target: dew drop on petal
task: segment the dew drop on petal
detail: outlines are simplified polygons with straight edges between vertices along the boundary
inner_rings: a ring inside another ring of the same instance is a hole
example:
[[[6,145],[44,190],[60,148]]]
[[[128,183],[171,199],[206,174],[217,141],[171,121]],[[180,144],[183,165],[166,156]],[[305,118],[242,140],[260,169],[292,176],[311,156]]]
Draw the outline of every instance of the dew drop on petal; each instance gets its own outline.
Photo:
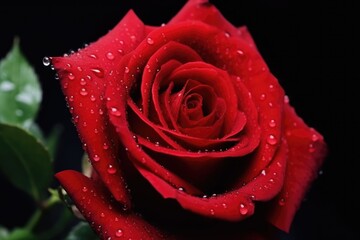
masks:
[[[311,153],[315,152],[316,150],[313,144],[309,144],[308,152],[309,151]]]
[[[103,149],[106,150],[110,147],[106,144],[108,143],[104,143],[103,145]]]
[[[123,235],[123,231],[120,229],[119,229],[115,232],[115,236],[118,237],[122,237]]]
[[[96,162],[100,161],[100,157],[98,155],[94,155],[93,160]]]
[[[128,67],[125,67],[125,71],[124,69],[125,73],[129,73],[129,71],[130,71]]]
[[[113,115],[118,117],[122,115],[121,114],[120,111],[116,108],[115,107],[111,107],[111,109],[110,113]]]
[[[284,97],[284,103],[289,103],[290,101],[288,96],[286,94]]]
[[[116,167],[115,169],[110,163],[107,170],[107,172],[110,174],[115,174],[117,170],[116,171]]]
[[[240,204],[240,214],[242,215],[246,215],[248,212],[248,210],[244,204]]]
[[[240,50],[237,50],[237,53],[241,56],[245,55],[244,54],[244,52]]]
[[[260,96],[260,100],[265,100],[266,96],[265,94],[261,94]]]
[[[80,95],[85,96],[89,93],[85,90],[87,89],[82,88],[80,92]]]
[[[319,140],[319,136],[317,134],[313,134],[312,137],[312,141],[315,142]]]
[[[273,119],[269,121],[269,126],[273,128],[274,127],[276,127],[276,123],[274,119]]]
[[[285,200],[286,199],[282,198],[278,201],[278,203],[280,206],[284,206],[285,204]]]
[[[80,81],[80,85],[82,85],[82,86],[86,85],[86,82],[84,78],[81,78]]]
[[[91,95],[90,98],[90,99],[93,103],[96,99],[94,95]]]
[[[148,37],[147,39],[147,43],[150,45],[154,44],[154,40],[152,38]]]
[[[91,70],[97,77],[102,78],[104,77],[104,70],[101,68],[92,68]]]
[[[75,75],[74,77],[73,73],[69,73],[68,76],[68,77],[70,80],[74,80],[75,79]]]
[[[271,145],[275,145],[277,142],[277,140],[275,136],[271,134],[270,134],[267,139],[267,143]]]
[[[83,192],[87,192],[88,191],[87,187],[84,186],[82,189]]]
[[[106,58],[110,60],[114,60],[115,57],[112,52],[108,52],[107,54],[106,52]]]

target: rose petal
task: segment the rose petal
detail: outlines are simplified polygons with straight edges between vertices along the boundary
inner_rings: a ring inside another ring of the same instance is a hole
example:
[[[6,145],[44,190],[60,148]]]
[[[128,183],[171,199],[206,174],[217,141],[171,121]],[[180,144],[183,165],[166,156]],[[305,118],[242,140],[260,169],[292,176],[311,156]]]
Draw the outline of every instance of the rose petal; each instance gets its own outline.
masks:
[[[284,184],[281,192],[275,200],[270,208],[268,218],[271,223],[277,227],[285,231],[289,231],[290,226],[295,214],[299,207],[311,184],[318,175],[318,171],[323,161],[326,154],[326,146],[323,137],[313,129],[308,127],[296,113],[292,107],[285,103],[285,127],[284,129],[286,138],[289,144],[289,157]]]
[[[185,21],[199,21],[210,25],[218,28],[230,35],[237,35],[237,29],[230,23],[226,20],[218,9],[213,5],[206,0],[189,0],[185,5],[168,23],[169,25],[174,24]]]
[[[284,141],[271,164],[258,176],[241,188],[223,194],[219,194],[215,197],[206,198],[194,196],[189,194],[185,191],[180,191],[170,185],[164,180],[155,175],[152,171],[146,171],[144,168],[142,174],[149,180],[154,188],[165,198],[176,199],[183,208],[203,216],[231,221],[238,221],[246,218],[250,216],[254,213],[254,207],[253,200],[260,201],[266,201],[274,197],[281,189],[283,182],[286,159],[286,153],[287,145]]]
[[[92,228],[98,235],[102,239],[116,239],[120,238],[133,239],[168,239],[168,236],[166,236],[135,213],[126,210],[124,206],[120,206],[112,197],[104,186],[86,177],[80,173],[72,170],[66,170],[55,175],[62,185],[82,214],[90,224]]]
[[[121,171],[117,158],[118,144],[116,140],[112,126],[108,124],[108,120],[106,112],[106,107],[103,101],[106,84],[113,73],[114,68],[122,59],[122,55],[132,50],[143,37],[144,26],[131,10],[116,27],[105,36],[76,53],[72,54],[67,57],[57,57],[52,58],[52,62],[59,75],[63,91],[68,101],[78,132],[94,168],[117,200],[130,204],[125,187],[124,181],[121,176]],[[108,167],[118,170],[112,174],[108,173]]]

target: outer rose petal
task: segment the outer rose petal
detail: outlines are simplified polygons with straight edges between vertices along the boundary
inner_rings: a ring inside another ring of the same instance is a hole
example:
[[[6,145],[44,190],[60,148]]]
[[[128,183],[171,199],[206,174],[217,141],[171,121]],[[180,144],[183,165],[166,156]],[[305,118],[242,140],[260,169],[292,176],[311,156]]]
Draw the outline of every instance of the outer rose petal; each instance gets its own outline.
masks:
[[[127,239],[169,239],[148,223],[143,219],[134,213],[124,211],[114,200],[107,190],[102,184],[97,183],[78,172],[71,170],[67,170],[55,175],[75,203],[82,214],[91,225],[92,229],[103,239],[116,239],[120,238]]]
[[[208,24],[224,31],[232,35],[237,35],[238,33],[237,29],[230,23],[225,19],[218,9],[206,0],[189,0],[185,6],[181,9],[177,15],[172,18],[169,24],[175,24],[183,21],[187,21],[191,20],[199,21]]]
[[[268,217],[269,221],[277,227],[285,231],[289,231],[292,220],[313,180],[315,179],[326,154],[326,146],[322,136],[313,129],[308,127],[301,118],[299,118],[293,108],[288,105],[290,104],[285,104],[285,130],[286,136],[289,146],[289,158],[287,166],[284,184],[283,188],[281,192],[274,201],[270,209]]]
[[[117,157],[118,149],[118,143],[115,136],[113,127],[108,122],[107,111],[104,101],[103,102],[105,87],[114,70],[123,57],[121,56],[127,53],[137,46],[139,41],[144,38],[144,26],[134,13],[130,11],[116,27],[106,35],[96,42],[91,44],[87,47],[67,57],[56,57],[52,58],[52,62],[59,75],[62,88],[68,102],[75,123],[81,139],[92,163],[99,176],[112,193],[116,199],[127,205],[130,204]]]

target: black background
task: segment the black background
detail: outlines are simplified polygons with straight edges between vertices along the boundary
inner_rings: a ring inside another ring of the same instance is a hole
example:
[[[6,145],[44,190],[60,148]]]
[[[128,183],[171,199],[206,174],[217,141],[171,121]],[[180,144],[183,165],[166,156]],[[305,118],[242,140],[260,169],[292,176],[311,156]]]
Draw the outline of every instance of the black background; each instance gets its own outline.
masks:
[[[348,63],[353,54],[346,39],[351,38],[355,28],[354,24],[343,10],[349,6],[347,2],[327,1],[318,5],[281,0],[275,1],[264,1],[260,0],[237,3],[235,8],[233,1],[216,1],[212,1],[229,21],[238,26],[246,25],[253,36],[260,52],[290,98],[291,103],[306,122],[324,135],[329,148],[329,154],[318,178],[314,183],[296,216],[289,235],[286,239],[360,239],[359,230],[355,227],[358,218],[359,208],[356,198],[358,170],[355,164],[355,134],[349,131],[350,121],[356,117],[354,112],[344,110],[354,95],[349,85],[350,76]],[[0,6],[0,58],[4,57],[11,47],[14,37],[19,36],[22,50],[39,76],[43,90],[43,99],[37,122],[47,134],[56,123],[64,126],[59,153],[56,160],[56,171],[71,168],[79,168],[82,149],[61,91],[59,83],[54,77],[54,72],[42,65],[42,57],[61,55],[98,39],[114,26],[131,7],[138,15],[148,25],[158,25],[168,21],[184,4],[186,0],[168,1],[137,1],[115,1],[111,4],[86,5],[74,4],[62,5]],[[4,178],[0,175],[0,224],[10,228],[24,224],[31,213],[33,207],[30,199],[10,185]],[[345,26],[350,30],[345,32]]]

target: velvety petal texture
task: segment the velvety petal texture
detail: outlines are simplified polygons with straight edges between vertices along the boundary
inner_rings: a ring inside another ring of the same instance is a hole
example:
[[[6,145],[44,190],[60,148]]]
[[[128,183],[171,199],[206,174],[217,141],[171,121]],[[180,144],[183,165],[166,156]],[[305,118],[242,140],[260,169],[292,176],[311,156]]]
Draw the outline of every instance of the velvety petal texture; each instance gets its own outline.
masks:
[[[57,177],[94,230],[103,239],[123,237],[134,239],[170,239],[166,232],[176,239],[183,239],[183,236],[171,234],[171,224],[153,223],[154,216],[145,211],[156,198],[149,197],[140,182],[145,182],[150,191],[163,201],[176,203],[169,212],[185,211],[205,220],[233,224],[249,218],[265,218],[276,227],[288,231],[294,216],[316,175],[326,154],[326,147],[322,136],[303,122],[288,103],[288,99],[278,81],[271,73],[256,47],[255,43],[246,27],[235,27],[225,19],[215,6],[205,0],[189,0],[174,18],[162,27],[145,26],[131,10],[114,29],[94,43],[68,56],[52,57],[52,62],[59,75],[61,85],[85,150],[89,155],[94,171],[91,179],[71,170],[58,173]],[[236,239],[262,235],[252,229],[251,235],[243,231],[230,233]],[[257,204],[264,201],[265,210],[257,215]],[[205,239],[211,237],[205,232],[200,236]],[[186,239],[191,238],[191,232],[186,232]],[[135,194],[128,190],[128,185],[134,190]],[[223,238],[232,239],[224,233]],[[132,207],[133,201],[139,205]],[[158,212],[161,218],[161,208]]]

